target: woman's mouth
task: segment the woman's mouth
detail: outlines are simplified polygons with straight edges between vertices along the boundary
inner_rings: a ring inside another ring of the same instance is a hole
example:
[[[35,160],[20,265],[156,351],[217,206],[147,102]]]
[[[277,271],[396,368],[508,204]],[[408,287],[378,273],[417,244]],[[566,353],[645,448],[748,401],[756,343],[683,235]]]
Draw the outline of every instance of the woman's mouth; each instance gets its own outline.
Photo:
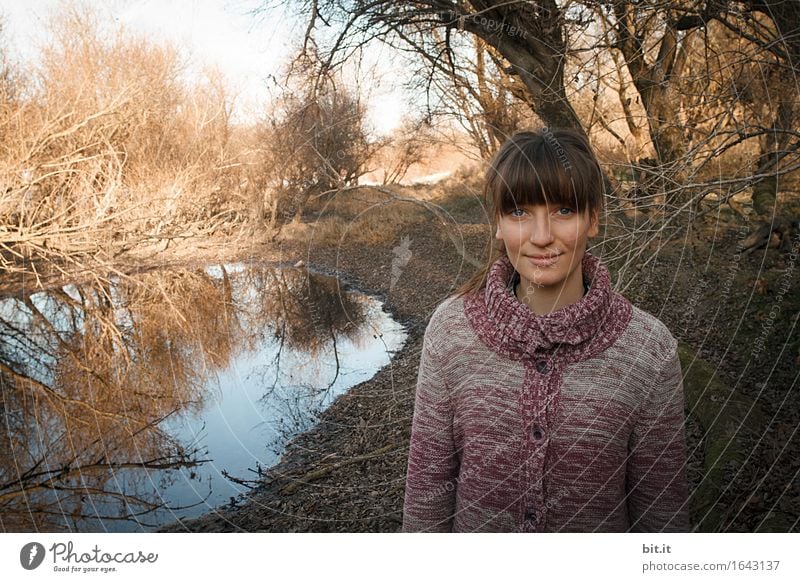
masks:
[[[558,261],[560,254],[558,255],[550,255],[528,256],[526,257],[529,261],[535,265],[542,267],[550,266],[554,264]]]

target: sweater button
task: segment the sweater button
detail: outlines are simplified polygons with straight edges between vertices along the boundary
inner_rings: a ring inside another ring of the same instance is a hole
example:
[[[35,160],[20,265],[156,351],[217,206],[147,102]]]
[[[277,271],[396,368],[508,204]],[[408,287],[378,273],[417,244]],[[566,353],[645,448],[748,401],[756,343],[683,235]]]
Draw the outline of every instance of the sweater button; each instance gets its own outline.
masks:
[[[538,372],[543,374],[547,372],[549,369],[547,362],[543,360],[540,360],[536,362],[536,368]]]
[[[531,521],[538,522],[538,517],[536,511],[532,508],[528,508],[525,513],[525,517],[526,519]]]
[[[540,440],[544,438],[544,430],[539,426],[537,425],[533,427],[532,432],[533,438],[536,440]]]

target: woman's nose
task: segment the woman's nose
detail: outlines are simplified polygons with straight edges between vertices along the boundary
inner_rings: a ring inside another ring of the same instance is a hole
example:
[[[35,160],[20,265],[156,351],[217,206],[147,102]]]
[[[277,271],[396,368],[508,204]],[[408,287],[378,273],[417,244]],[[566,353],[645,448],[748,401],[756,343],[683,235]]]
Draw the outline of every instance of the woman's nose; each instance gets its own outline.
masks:
[[[531,230],[529,234],[529,238],[530,242],[537,246],[544,247],[550,244],[553,240],[550,221],[548,216],[540,216],[531,221]]]

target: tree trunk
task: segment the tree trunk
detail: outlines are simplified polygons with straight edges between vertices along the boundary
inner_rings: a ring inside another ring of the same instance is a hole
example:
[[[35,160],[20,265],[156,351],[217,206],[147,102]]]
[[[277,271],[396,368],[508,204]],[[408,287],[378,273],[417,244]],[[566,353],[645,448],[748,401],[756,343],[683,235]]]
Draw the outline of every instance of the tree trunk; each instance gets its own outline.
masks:
[[[531,96],[531,106],[535,114],[548,125],[569,128],[585,133],[582,124],[567,98],[564,86],[564,65],[566,54],[562,14],[554,0],[540,2],[537,8],[518,3],[503,3],[493,4],[475,1],[469,2],[482,18],[474,18],[464,15],[464,29],[474,34],[493,47],[511,64],[511,72],[520,78]],[[507,26],[502,32],[481,23],[488,22],[502,22]]]
[[[777,207],[777,193],[779,189],[778,166],[782,151],[786,149],[788,131],[792,131],[793,117],[792,103],[789,95],[781,95],[778,108],[770,129],[761,140],[761,150],[755,172],[759,174],[767,174],[764,178],[759,179],[753,186],[752,200],[754,211],[762,218],[770,220],[773,214],[780,214]],[[795,92],[787,82],[786,88],[793,96]]]

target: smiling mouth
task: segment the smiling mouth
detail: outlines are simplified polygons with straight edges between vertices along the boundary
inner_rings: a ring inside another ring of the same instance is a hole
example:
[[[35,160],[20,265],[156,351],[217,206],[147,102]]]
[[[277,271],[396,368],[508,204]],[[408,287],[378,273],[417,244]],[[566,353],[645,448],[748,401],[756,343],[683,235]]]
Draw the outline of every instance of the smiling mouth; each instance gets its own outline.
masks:
[[[552,266],[555,266],[558,261],[559,255],[551,255],[543,258],[542,257],[528,256],[527,258],[531,264],[539,268],[548,268]]]

